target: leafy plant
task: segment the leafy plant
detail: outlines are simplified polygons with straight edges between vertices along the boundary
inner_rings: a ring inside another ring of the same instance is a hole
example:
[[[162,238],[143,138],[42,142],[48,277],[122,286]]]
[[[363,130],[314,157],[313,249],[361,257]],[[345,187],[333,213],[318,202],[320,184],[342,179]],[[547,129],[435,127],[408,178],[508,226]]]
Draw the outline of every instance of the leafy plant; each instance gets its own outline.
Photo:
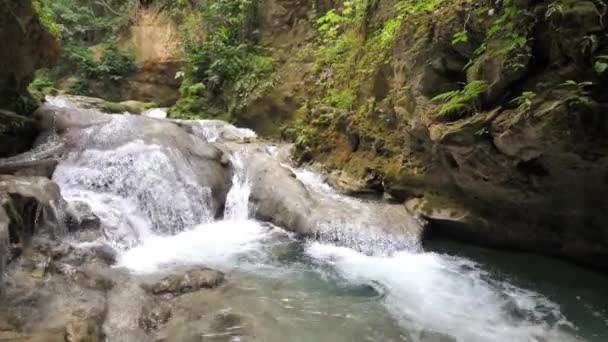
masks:
[[[113,44],[109,44],[104,47],[99,63],[90,70],[94,75],[100,78],[106,78],[113,81],[117,81],[122,79],[135,71],[136,68],[133,57],[126,54],[121,51]]]
[[[600,55],[596,57],[594,64],[594,69],[598,75],[604,75],[607,73],[608,69],[608,55]]]
[[[526,91],[519,96],[510,101],[509,103],[517,105],[518,110],[526,111],[530,109],[531,108],[533,99],[536,97],[536,92]]]
[[[566,97],[564,101],[568,106],[587,105],[591,104],[593,101],[590,95],[591,93],[588,88],[594,85],[594,83],[586,81],[581,82],[577,82],[573,80],[568,80],[560,85],[571,93]]]
[[[453,39],[451,43],[453,45],[459,44],[460,43],[464,43],[468,42],[468,35],[466,29],[455,34],[454,33]]]
[[[477,80],[465,84],[463,89],[451,91],[437,95],[431,100],[443,104],[437,114],[444,117],[459,117],[472,111],[479,111],[479,96],[486,91],[488,87],[487,82]]]

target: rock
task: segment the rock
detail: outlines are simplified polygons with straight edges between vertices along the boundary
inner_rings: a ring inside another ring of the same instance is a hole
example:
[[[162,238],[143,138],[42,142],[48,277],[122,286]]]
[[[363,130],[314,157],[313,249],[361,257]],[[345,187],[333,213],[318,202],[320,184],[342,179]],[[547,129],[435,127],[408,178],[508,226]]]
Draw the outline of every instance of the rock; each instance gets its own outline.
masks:
[[[36,137],[38,131],[28,115],[37,107],[37,101],[28,92],[27,87],[34,78],[36,69],[53,66],[58,59],[60,52],[60,48],[57,40],[40,21],[31,0],[18,1],[17,0],[4,1],[0,9],[0,17],[4,19],[0,23],[0,40],[8,42],[0,53],[0,158],[17,154],[30,148]],[[7,116],[3,114],[4,110],[13,111],[23,116],[19,117],[12,115]]]
[[[99,109],[106,113],[123,113],[140,114],[149,109],[153,108],[157,106],[154,102],[144,102],[132,100],[124,101],[117,103],[105,101],[100,105]]]
[[[0,206],[0,296],[2,293],[2,277],[4,273],[6,264],[8,263],[9,251],[9,228],[10,220],[4,208]]]
[[[65,233],[65,209],[66,205],[61,195],[57,184],[45,178],[39,177],[18,177],[6,175],[0,175],[0,204],[6,209],[11,221],[9,228],[12,241],[22,242],[29,239],[35,233],[45,233],[57,236]]]
[[[69,128],[83,128],[92,126],[98,124],[106,123],[111,121],[111,117],[104,114],[96,110],[90,109],[78,109],[70,107],[59,107],[48,104],[43,104],[34,112],[34,116],[38,122],[41,129],[44,130],[57,130],[60,134]]]
[[[381,185],[377,184],[376,180],[372,178],[364,180],[365,179],[356,179],[341,171],[334,170],[328,175],[327,180],[330,185],[337,190],[342,193],[349,196],[355,196],[378,195],[381,190]]]
[[[300,181],[298,181],[292,171],[282,166],[275,160],[269,156],[262,154],[254,154],[247,159],[247,173],[252,185],[250,198],[256,218],[263,221],[268,221],[292,231],[310,236],[314,232],[314,228],[310,223],[309,219],[316,204],[314,200]]]
[[[51,178],[56,166],[57,166],[58,162],[56,159],[45,159],[39,160],[18,162],[10,163],[0,164],[0,174],[10,174],[18,176],[26,176],[24,177],[33,176]]]
[[[71,215],[68,224],[70,231],[83,230],[91,230],[95,231],[99,230],[101,226],[101,222],[98,216],[94,214],[90,206],[85,202],[79,201],[75,201],[77,202],[72,202],[68,205],[68,209]]]
[[[53,332],[27,333],[20,333],[16,332],[0,331],[0,341],[23,342],[66,342],[65,332]]]
[[[153,305],[144,307],[139,318],[139,326],[146,331],[150,331],[158,329],[162,325],[166,323],[171,317],[171,308],[162,304],[156,303]]]
[[[83,319],[75,317],[70,319],[66,325],[66,333],[65,342],[98,342],[103,340],[103,336],[99,324],[92,319]]]
[[[177,273],[165,277],[158,282],[150,285],[145,285],[143,286],[145,290],[156,295],[165,294],[179,295],[184,293],[197,291],[201,289],[211,289],[220,285],[224,280],[224,274],[218,271],[206,268],[202,268],[200,269],[190,270],[183,273]]]

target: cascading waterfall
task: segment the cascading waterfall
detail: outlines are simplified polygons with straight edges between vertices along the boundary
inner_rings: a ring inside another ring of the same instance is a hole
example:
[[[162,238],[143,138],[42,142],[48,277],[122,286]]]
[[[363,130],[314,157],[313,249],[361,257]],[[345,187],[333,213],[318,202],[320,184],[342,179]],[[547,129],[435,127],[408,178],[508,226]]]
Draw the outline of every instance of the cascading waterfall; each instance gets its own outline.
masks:
[[[279,341],[281,336],[294,336],[293,341],[353,341],[357,340],[410,341],[577,341],[576,326],[565,317],[557,304],[542,294],[519,287],[485,270],[483,266],[468,259],[423,251],[418,242],[406,236],[392,235],[375,224],[376,207],[371,203],[339,195],[316,174],[310,171],[294,169],[296,176],[315,198],[329,207],[327,220],[321,223],[317,240],[302,241],[274,226],[254,220],[249,216],[250,180],[247,175],[247,150],[231,153],[232,185],[227,195],[223,220],[215,221],[209,206],[209,191],[196,186],[190,168],[177,151],[136,140],[115,149],[104,149],[104,140],[126,135],[136,129],[117,116],[102,130],[84,131],[83,137],[91,146],[68,156],[59,165],[54,176],[67,200],[86,202],[101,219],[107,240],[120,250],[119,265],[137,273],[150,273],[185,265],[204,265],[234,272],[234,277],[243,277],[260,293],[257,297],[246,291],[233,305],[240,303],[255,316],[260,309],[270,312],[268,335],[261,340]],[[216,121],[179,122],[192,127],[192,133],[208,142],[254,138],[255,133]],[[262,315],[257,323],[266,324]]]

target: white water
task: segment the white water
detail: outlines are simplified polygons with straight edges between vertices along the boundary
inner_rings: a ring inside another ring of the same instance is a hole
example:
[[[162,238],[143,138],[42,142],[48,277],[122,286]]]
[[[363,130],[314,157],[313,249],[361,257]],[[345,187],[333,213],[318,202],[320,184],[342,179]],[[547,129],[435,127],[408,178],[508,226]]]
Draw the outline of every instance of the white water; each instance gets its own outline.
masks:
[[[168,113],[168,109],[166,108],[155,108],[144,111],[141,116],[151,117],[152,118],[163,119],[167,118]]]
[[[115,150],[91,149],[70,156],[60,164],[54,176],[67,200],[87,202],[103,222],[107,241],[121,250],[118,265],[139,273],[151,273],[182,265],[208,265],[225,271],[254,272],[259,277],[277,277],[260,271],[264,265],[281,271],[286,280],[293,276],[290,262],[276,262],[273,246],[298,244],[293,237],[279,229],[249,218],[249,198],[250,186],[242,156],[230,156],[235,170],[225,209],[225,220],[214,222],[208,208],[208,190],[196,188],[187,167],[173,151],[135,141]],[[353,286],[371,286],[384,296],[366,305],[382,305],[403,330],[403,341],[430,341],[429,332],[450,336],[458,341],[574,341],[573,326],[561,312],[559,306],[540,294],[511,285],[503,279],[495,279],[479,265],[467,259],[439,254],[422,252],[416,241],[392,241],[398,237],[387,236],[374,229],[361,235],[356,224],[340,219],[325,227],[327,232],[319,241],[298,243],[303,249],[299,258],[307,258],[306,267],[321,274],[334,273]],[[363,212],[365,203],[338,195],[314,173],[296,170],[297,177],[314,193],[324,194],[333,201],[360,207]],[[214,130],[215,124],[200,123],[197,133],[212,143],[222,138],[222,134]],[[339,239],[355,239],[356,249],[341,246]],[[317,290],[316,296],[333,296],[329,291]],[[115,128],[126,130],[135,128],[121,126],[119,118]],[[319,341],[330,335],[317,331]],[[252,136],[249,131],[237,131],[242,136]],[[331,278],[323,276],[319,282],[332,282]],[[356,316],[364,313],[351,312]]]

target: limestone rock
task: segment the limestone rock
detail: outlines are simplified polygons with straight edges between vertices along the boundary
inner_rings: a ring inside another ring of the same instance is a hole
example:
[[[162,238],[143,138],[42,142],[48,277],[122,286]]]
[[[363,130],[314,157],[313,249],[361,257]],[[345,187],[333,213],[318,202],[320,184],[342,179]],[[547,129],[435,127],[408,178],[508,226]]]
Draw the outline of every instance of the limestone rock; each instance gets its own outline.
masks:
[[[184,293],[197,291],[201,289],[211,289],[220,285],[224,280],[224,274],[218,271],[206,268],[201,268],[199,269],[189,270],[182,273],[176,273],[165,277],[159,281],[153,284],[144,285],[145,290],[156,295],[166,294],[179,295]]]

